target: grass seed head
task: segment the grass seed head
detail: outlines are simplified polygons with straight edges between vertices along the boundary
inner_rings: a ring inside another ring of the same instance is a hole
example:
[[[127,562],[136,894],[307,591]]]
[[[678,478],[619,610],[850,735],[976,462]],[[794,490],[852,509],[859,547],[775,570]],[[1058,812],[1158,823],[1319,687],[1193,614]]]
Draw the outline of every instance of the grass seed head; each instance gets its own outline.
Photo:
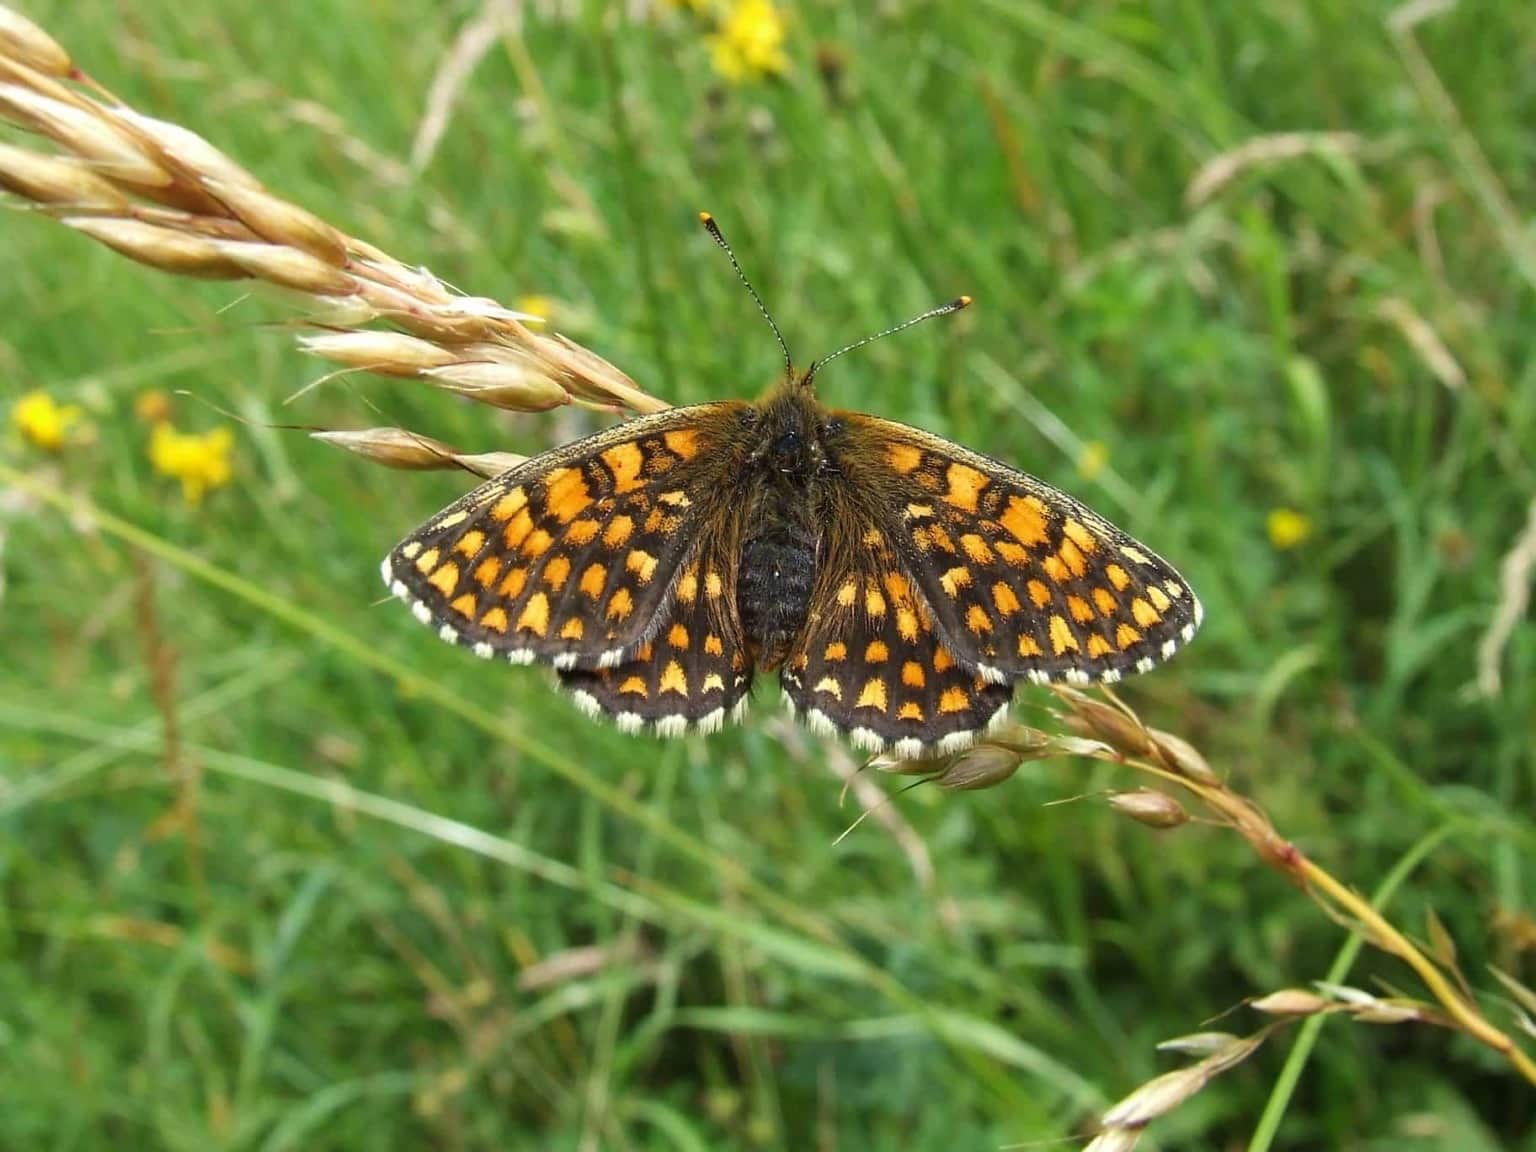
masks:
[[[1334,1006],[1332,1001],[1309,990],[1291,988],[1274,992],[1249,1002],[1249,1006],[1255,1010],[1269,1015],[1291,1017],[1305,1017],[1328,1011]]]
[[[498,408],[528,412],[543,411],[569,403],[571,397],[559,384],[539,373],[522,366],[490,361],[469,361],[426,370],[421,375],[443,389]]]
[[[0,5],[0,55],[25,64],[47,75],[61,78],[69,75],[72,68],[71,59],[61,46],[36,25],[7,6]]]
[[[311,432],[312,438],[356,454],[390,468],[405,470],[442,470],[456,468],[456,453],[451,447],[439,441],[393,427],[381,427],[369,429]]]
[[[0,187],[40,204],[61,206],[77,212],[120,212],[128,208],[130,200],[110,182],[90,170],[78,160],[46,155],[0,142]]]
[[[358,286],[354,278],[330,264],[300,249],[273,244],[237,241],[216,241],[218,250],[250,275],[281,287],[318,296],[354,297]]]
[[[347,262],[347,242],[341,233],[312,214],[273,195],[259,187],[216,177],[205,177],[202,181],[204,189],[253,232],[264,239],[305,251],[332,265],[341,266]]]
[[[426,340],[395,332],[365,330],[301,336],[298,341],[301,351],[332,362],[385,375],[416,379],[430,369],[441,368],[455,362],[454,354]]]
[[[111,125],[104,119],[73,105],[12,84],[0,84],[0,111],[21,125],[56,142],[89,162],[94,169],[115,182],[145,193],[172,186],[173,178],[134,138]]]
[[[1189,815],[1177,801],[1164,793],[1151,789],[1138,789],[1111,792],[1108,797],[1109,805],[1116,810],[1149,827],[1160,829],[1169,829],[1183,825],[1189,821]]]
[[[103,217],[65,217],[62,222],[135,261],[176,274],[209,279],[246,279],[250,274],[221,252],[216,240],[138,221]]]

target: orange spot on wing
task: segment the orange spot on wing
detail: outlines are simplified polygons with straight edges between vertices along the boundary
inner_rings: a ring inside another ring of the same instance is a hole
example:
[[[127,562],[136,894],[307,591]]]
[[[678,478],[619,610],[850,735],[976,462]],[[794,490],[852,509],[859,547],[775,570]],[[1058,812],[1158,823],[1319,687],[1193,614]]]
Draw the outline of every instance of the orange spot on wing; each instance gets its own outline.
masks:
[[[1092,554],[1098,546],[1097,540],[1081,523],[1074,519],[1068,517],[1063,526],[1064,535],[1068,538],[1085,554]]]
[[[682,429],[667,432],[663,434],[663,440],[668,450],[684,460],[689,460],[696,456],[698,451],[698,434],[696,430],[690,429]]]
[[[547,633],[549,621],[549,603],[544,593],[539,592],[532,595],[524,607],[516,623],[517,631],[529,631],[543,638]]]
[[[838,641],[827,645],[823,655],[824,660],[828,662],[835,662],[845,660],[847,653],[847,649],[845,643]]]
[[[659,693],[671,691],[686,698],[688,694],[686,676],[680,664],[675,659],[668,663],[661,676],[659,684]]]
[[[600,459],[613,475],[613,491],[617,494],[622,494],[633,490],[641,486],[640,476],[644,462],[644,455],[636,444],[631,442],[616,445],[600,453]]]
[[[992,631],[992,623],[984,608],[978,604],[973,604],[968,609],[966,615],[966,627],[973,633],[979,635]]]
[[[696,567],[690,566],[679,579],[676,590],[676,594],[679,601],[685,604],[691,604],[696,600],[698,588],[697,571]]]
[[[1039,546],[1047,541],[1047,511],[1042,502],[1035,497],[1010,496],[1007,508],[998,520],[1001,527],[1026,547]]]
[[[552,542],[552,538],[548,532],[543,529],[538,529],[528,536],[522,547],[522,553],[532,558],[537,558],[546,552]]]
[[[944,498],[947,503],[973,515],[977,510],[980,493],[984,490],[988,483],[987,477],[982,473],[961,463],[955,462],[950,464],[946,474],[948,489]]]
[[[1075,576],[1079,577],[1083,575],[1086,569],[1086,564],[1082,553],[1071,540],[1063,540],[1059,549],[1059,556],[1070,572]]]
[[[712,672],[706,675],[702,683],[701,692],[707,693],[713,690],[723,692],[725,687],[723,678],[717,673]]]
[[[871,584],[866,590],[865,605],[866,612],[869,616],[878,617],[883,616],[886,610],[886,601],[880,591]]]
[[[1041,648],[1034,638],[1028,635],[1020,635],[1017,642],[1017,653],[1019,657],[1038,657],[1043,655]]]
[[[902,607],[897,609],[896,618],[898,633],[904,640],[911,641],[916,639],[920,630],[920,623],[917,613],[909,607]]]
[[[814,691],[827,693],[841,702],[842,696],[842,685],[834,678],[829,676],[821,678],[815,686]]]
[[[1054,582],[1058,584],[1066,583],[1070,579],[1067,567],[1058,555],[1048,555],[1042,560],[1041,565],[1047,576]]]
[[[508,627],[508,618],[504,609],[499,606],[494,606],[486,611],[482,616],[479,622],[481,627],[499,634],[505,634]]]
[[[933,669],[941,674],[954,666],[954,661],[947,650],[941,647],[935,649],[932,661]]]
[[[706,574],[705,585],[706,596],[711,599],[718,599],[723,594],[723,582],[718,572],[711,570]]]
[[[1167,610],[1172,603],[1163,590],[1155,585],[1149,585],[1147,589],[1147,597],[1151,602],[1153,607],[1160,613]]]
[[[1006,583],[999,581],[992,587],[992,596],[994,604],[1001,616],[1007,618],[1021,609],[1021,604],[1012,588]]]
[[[1113,651],[1110,645],[1101,635],[1091,634],[1088,638],[1086,648],[1087,654],[1091,657],[1098,658],[1110,655]]]
[[[1054,652],[1059,656],[1068,651],[1077,651],[1080,647],[1065,618],[1054,613],[1050,618],[1049,625],[1050,638]]]
[[[578,586],[581,591],[595,600],[600,596],[605,585],[606,579],[606,567],[599,563],[592,563],[585,570],[582,575]]]
[[[624,515],[614,517],[603,534],[602,540],[604,544],[611,548],[617,547],[625,543],[633,532],[634,523],[631,517]]]
[[[1131,580],[1125,570],[1117,564],[1108,564],[1104,570],[1106,576],[1116,591],[1124,591],[1128,586]]]
[[[952,687],[945,690],[941,695],[938,708],[940,714],[952,714],[966,711],[970,705],[970,698],[963,688]]]
[[[676,623],[671,626],[668,635],[668,643],[674,648],[685,651],[689,648],[690,639],[687,627],[681,623]]]
[[[499,523],[505,523],[513,518],[527,503],[526,497],[523,487],[513,489],[500,497],[491,507],[489,513],[492,519]]]
[[[416,559],[415,564],[418,570],[425,576],[436,567],[440,556],[439,549],[433,548],[422,553]]]
[[[971,574],[969,569],[962,566],[958,566],[946,570],[940,577],[941,587],[951,599],[956,598],[960,589],[971,584]]]
[[[1030,598],[1033,605],[1037,608],[1044,608],[1051,602],[1051,593],[1047,585],[1038,580],[1032,579],[1026,583],[1026,591]]]
[[[1182,598],[1185,594],[1185,589],[1177,582],[1173,580],[1167,580],[1164,586],[1172,598],[1176,600]]]
[[[945,552],[952,554],[956,552],[955,544],[945,529],[940,525],[936,523],[929,528],[928,534],[933,547]]]
[[[658,562],[656,558],[643,550],[634,550],[629,553],[625,562],[626,568],[637,576],[641,584],[649,583],[656,569]]]
[[[1088,603],[1076,595],[1069,595],[1066,599],[1067,608],[1075,622],[1082,623],[1090,622],[1094,617],[1094,611]]]
[[[546,480],[546,508],[561,524],[568,524],[589,507],[593,501],[582,472],[575,468],[561,468],[550,473]]]
[[[1117,611],[1118,603],[1109,590],[1102,587],[1097,587],[1092,590],[1092,598],[1100,614],[1107,617],[1112,615]]]
[[[692,501],[683,490],[674,490],[658,494],[656,498],[659,503],[674,507],[686,508],[691,506]]]
[[[445,562],[433,572],[429,578],[428,583],[437,589],[445,596],[452,594],[457,586],[460,572],[458,565],[451,562]]]
[[[580,640],[584,632],[584,623],[580,617],[571,617],[562,627],[559,634],[560,639]]]
[[[906,517],[910,520],[932,519],[935,511],[931,505],[916,503],[909,503],[906,507]]]
[[[620,587],[613,592],[609,599],[605,609],[605,616],[611,620],[623,621],[633,612],[633,598],[628,588]]]
[[[568,526],[565,532],[565,539],[570,543],[576,545],[585,545],[595,538],[601,526],[600,522],[590,519],[581,519],[575,521]]]
[[[649,695],[645,680],[640,675],[631,675],[621,682],[617,690],[618,694],[635,694],[644,698]]]
[[[911,587],[906,577],[892,570],[884,575],[882,581],[886,593],[892,602],[899,604],[911,601]]]
[[[515,599],[522,592],[528,573],[527,568],[517,567],[508,571],[497,591],[497,595],[509,600]]]
[[[494,584],[501,571],[502,560],[495,556],[488,556],[474,570],[473,579],[484,588],[489,588]]]
[[[869,663],[878,663],[883,662],[889,658],[889,649],[883,641],[875,640],[868,644],[864,657],[865,661]]]
[[[466,593],[451,601],[450,608],[467,618],[473,618],[477,607],[476,597],[472,594]]]
[[[925,718],[921,705],[915,702],[906,702],[899,708],[898,719],[920,722]]]
[[[708,655],[717,656],[721,655],[723,651],[722,641],[718,635],[711,633],[706,636],[704,644],[704,650]]]
[[[926,680],[922,666],[914,661],[908,661],[903,664],[901,672],[901,679],[903,684],[909,687],[916,688],[924,687]]]
[[[982,537],[974,533],[968,533],[961,536],[960,544],[966,555],[973,563],[984,564],[991,562],[994,556],[992,549]]]
[[[558,555],[549,560],[544,567],[542,575],[542,582],[557,591],[561,589],[568,578],[571,570],[571,564],[568,556]]]
[[[856,582],[848,581],[840,586],[836,594],[837,603],[843,607],[850,607],[854,604],[857,594]]]
[[[1116,629],[1115,639],[1118,646],[1123,650],[1130,648],[1142,639],[1142,634],[1130,625],[1122,623]]]
[[[1138,597],[1131,603],[1131,612],[1134,620],[1143,627],[1149,627],[1159,622],[1162,618],[1157,611],[1143,599]]]
[[[509,551],[514,551],[518,548],[533,529],[533,521],[528,509],[524,508],[507,524],[503,531],[503,541],[505,548]]]
[[[468,531],[454,544],[453,551],[471,559],[478,554],[485,541],[485,533],[474,529]]]
[[[922,452],[917,448],[909,444],[899,443],[893,443],[887,447],[887,461],[893,470],[901,474],[906,475],[918,468],[922,461]]]
[[[885,711],[887,706],[886,682],[878,678],[872,678],[865,683],[855,707],[872,707],[879,711]]]

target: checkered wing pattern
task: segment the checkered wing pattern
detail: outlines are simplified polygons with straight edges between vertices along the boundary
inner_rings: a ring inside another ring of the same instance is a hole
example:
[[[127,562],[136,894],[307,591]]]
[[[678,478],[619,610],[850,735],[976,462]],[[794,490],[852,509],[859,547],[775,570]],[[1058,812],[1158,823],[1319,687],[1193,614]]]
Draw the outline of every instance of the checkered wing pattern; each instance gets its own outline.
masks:
[[[578,706],[590,714],[607,713],[624,732],[649,729],[666,736],[718,729],[727,717],[737,718],[749,698],[752,674],[729,582],[735,571],[713,537],[704,539],[683,567],[662,626],[634,652],[632,658],[613,667],[572,669],[560,672],[561,685],[574,694]]]
[[[470,492],[397,545],[382,564],[385,583],[446,640],[513,663],[548,662],[560,668],[616,667],[634,662],[661,628],[674,621],[671,601],[686,579],[703,579],[688,563],[698,552],[701,532],[723,490],[731,454],[721,450],[749,405],[727,402],[674,409],[640,418],[528,461]]]
[[[877,523],[933,614],[936,631],[958,662],[992,682],[1112,682],[1166,660],[1193,635],[1201,620],[1201,607],[1189,586],[1169,564],[1074,499],[1032,477],[925,432],[868,415],[836,413],[848,431],[848,481],[875,496]]]
[[[935,627],[935,620],[890,537],[860,510],[858,501],[834,500],[824,511],[827,527],[812,610],[803,635],[779,672],[790,708],[815,731],[843,733],[858,747],[910,758],[960,749],[1005,716],[1012,685],[991,683],[954,656]]]

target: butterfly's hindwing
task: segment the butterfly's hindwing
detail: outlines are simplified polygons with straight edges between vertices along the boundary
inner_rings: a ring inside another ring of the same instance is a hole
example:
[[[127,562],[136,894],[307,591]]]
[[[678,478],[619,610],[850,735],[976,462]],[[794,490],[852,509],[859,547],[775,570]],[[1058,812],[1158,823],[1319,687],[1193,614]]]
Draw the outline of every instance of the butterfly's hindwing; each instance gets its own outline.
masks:
[[[573,693],[579,706],[589,714],[606,713],[622,730],[637,731],[646,727],[666,736],[718,729],[726,719],[737,717],[747,701],[753,675],[734,607],[734,589],[726,586],[733,569],[708,541],[684,564],[660,627],[623,663],[606,668],[564,670],[559,673],[562,687]]]
[[[780,671],[781,684],[795,713],[815,730],[842,733],[858,746],[871,751],[889,751],[903,759],[952,751],[967,745],[1005,716],[1012,685],[992,683],[954,657],[934,627],[934,618],[885,534],[871,523],[849,515],[849,523],[832,526],[825,538],[842,544],[827,551],[817,585],[817,597],[800,640]]]
[[[484,484],[438,514],[394,548],[382,565],[386,584],[445,639],[517,663],[548,661],[559,667],[595,667],[623,663],[658,628],[680,570],[721,493],[730,454],[721,450],[748,405],[728,401],[676,409],[640,418],[530,460]]]
[[[1034,478],[917,429],[865,415],[840,412],[862,472],[848,479],[879,494],[881,524],[933,610],[939,632],[958,659],[996,682],[1025,678],[1038,683],[1112,681],[1162,662],[1192,636],[1200,621],[1200,606],[1188,584],[1161,558],[1072,498]]]

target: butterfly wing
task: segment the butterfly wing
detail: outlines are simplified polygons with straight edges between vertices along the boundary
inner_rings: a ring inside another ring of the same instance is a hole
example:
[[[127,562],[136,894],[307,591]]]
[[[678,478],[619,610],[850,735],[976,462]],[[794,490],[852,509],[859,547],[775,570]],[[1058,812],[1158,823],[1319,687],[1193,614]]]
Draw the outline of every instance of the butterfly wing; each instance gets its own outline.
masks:
[[[1013,686],[990,682],[956,658],[937,631],[934,618],[891,539],[845,491],[843,498],[832,498],[821,512],[825,528],[813,606],[807,624],[779,674],[789,706],[815,731],[843,733],[857,746],[872,751],[889,750],[904,759],[958,750],[1005,717]]]
[[[616,666],[627,662],[666,622],[675,587],[720,499],[736,455],[731,449],[747,403],[723,402],[674,409],[637,419],[527,461],[479,487],[432,518],[393,549],[381,566],[385,584],[444,639],[471,648],[477,655],[520,663],[545,660],[563,668]]]
[[[749,698],[752,672],[730,586],[734,569],[717,538],[705,538],[683,566],[661,627],[635,650],[631,659],[612,667],[567,669],[559,673],[562,686],[574,694],[578,706],[590,714],[607,713],[623,731],[638,731],[648,726],[665,737],[718,729],[727,717],[736,719]]]
[[[933,613],[938,634],[956,659],[991,681],[1004,682],[1023,677],[1037,683],[1115,681],[1165,660],[1192,637],[1201,620],[1201,607],[1191,588],[1166,561],[1077,501],[1033,477],[920,430],[867,415],[838,412],[846,443],[841,453],[847,482],[871,494],[876,521]]]

